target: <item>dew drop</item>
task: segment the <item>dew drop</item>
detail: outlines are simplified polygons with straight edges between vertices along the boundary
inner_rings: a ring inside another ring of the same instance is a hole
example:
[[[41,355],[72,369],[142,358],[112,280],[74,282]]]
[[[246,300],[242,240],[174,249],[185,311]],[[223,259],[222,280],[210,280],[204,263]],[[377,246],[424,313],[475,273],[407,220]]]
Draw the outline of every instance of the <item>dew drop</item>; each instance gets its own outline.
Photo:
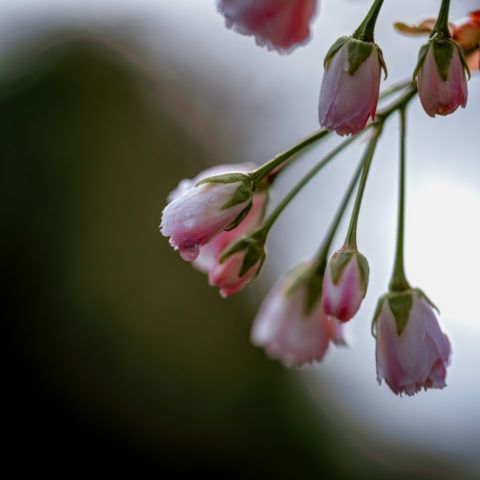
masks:
[[[198,257],[200,249],[199,245],[195,242],[190,240],[186,240],[179,248],[179,253],[182,259],[186,261],[190,262],[194,260]]]

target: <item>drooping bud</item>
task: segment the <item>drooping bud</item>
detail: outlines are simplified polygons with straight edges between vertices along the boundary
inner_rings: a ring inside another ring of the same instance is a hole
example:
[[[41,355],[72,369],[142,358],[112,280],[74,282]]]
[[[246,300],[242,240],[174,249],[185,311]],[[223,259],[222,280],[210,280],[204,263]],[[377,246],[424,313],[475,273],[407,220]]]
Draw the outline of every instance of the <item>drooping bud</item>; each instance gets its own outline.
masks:
[[[219,287],[221,296],[226,297],[233,295],[242,289],[252,281],[258,274],[262,266],[266,256],[264,246],[265,236],[252,234],[241,238],[229,246],[222,254],[217,265],[209,271],[209,281],[210,285]]]
[[[434,307],[422,291],[415,289],[410,289],[405,291],[388,293],[381,298],[378,304],[374,319],[374,329],[376,333],[376,349],[377,379],[380,384],[383,378],[395,394],[402,394],[413,395],[422,389],[439,388],[445,388],[446,371],[449,361],[451,352],[449,340],[441,330],[434,311]]]
[[[179,251],[182,258],[187,261],[191,261],[197,258],[201,246],[209,242],[212,238],[223,230],[235,228],[247,214],[252,204],[253,186],[252,180],[248,174],[237,172],[232,172],[206,178],[194,185],[181,191],[164,209],[160,228],[163,235],[170,238],[170,244]]]
[[[317,284],[321,286],[322,278],[312,280],[312,272],[311,265],[306,264],[298,267],[290,272],[273,288],[264,301],[253,324],[251,337],[253,344],[264,347],[269,356],[280,360],[287,366],[300,366],[323,358],[331,342],[338,345],[345,344],[341,330],[341,326],[337,320],[328,316],[323,308],[321,298],[312,299],[312,291],[318,291]]]
[[[467,102],[468,92],[466,75],[469,71],[461,48],[455,41],[435,34],[420,50],[418,63],[414,72],[414,78],[417,82],[418,92],[421,103],[426,113],[430,116],[451,114],[460,106],[464,108]]]
[[[355,249],[343,248],[334,253],[326,269],[323,287],[323,305],[327,314],[334,317],[343,322],[350,320],[358,311],[367,291],[369,272],[369,268],[367,259]]]
[[[375,43],[359,40],[352,37],[342,37],[334,43],[326,55],[324,63],[325,70],[321,87],[319,105],[319,119],[321,126],[329,130],[333,130],[340,135],[354,135],[364,128],[369,118],[374,119],[379,96],[381,69],[386,69],[381,50]]]
[[[308,41],[310,34],[310,23],[317,11],[317,0],[218,0],[218,10],[224,15],[227,27],[243,35],[254,36],[258,46],[266,46],[269,50],[276,50],[282,53],[287,52]]]

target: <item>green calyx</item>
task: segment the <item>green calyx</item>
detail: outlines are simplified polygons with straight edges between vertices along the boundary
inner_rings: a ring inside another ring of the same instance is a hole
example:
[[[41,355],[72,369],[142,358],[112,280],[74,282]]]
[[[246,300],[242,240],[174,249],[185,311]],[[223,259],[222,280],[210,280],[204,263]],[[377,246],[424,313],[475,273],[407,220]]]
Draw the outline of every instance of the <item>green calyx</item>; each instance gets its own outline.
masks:
[[[306,288],[306,294],[304,306],[304,312],[306,316],[312,311],[321,297],[323,289],[323,281],[324,277],[323,273],[319,270],[317,265],[314,263],[307,266],[298,267],[297,272],[292,272],[292,275],[295,275],[293,280],[286,291],[286,295],[291,295],[299,288]]]
[[[198,182],[196,186],[207,184],[223,184],[238,183],[238,186],[232,196],[221,208],[222,210],[227,209],[236,205],[250,201],[249,205],[243,210],[237,219],[233,222],[234,226],[230,226],[226,229],[229,230],[237,226],[246,215],[251,207],[251,200],[255,188],[253,180],[248,174],[238,173],[227,173],[206,178]]]
[[[415,299],[419,298],[425,301],[433,308],[438,311],[437,307],[432,302],[421,289],[415,288],[410,288],[400,292],[389,292],[381,297],[378,302],[377,305],[372,323],[372,332],[375,337],[375,330],[376,324],[386,302],[388,303],[388,307],[393,315],[396,323],[397,334],[401,336],[408,322],[413,304]]]
[[[333,283],[337,285],[345,268],[351,261],[356,262],[360,276],[362,287],[366,293],[369,277],[369,266],[366,257],[356,250],[347,247],[335,252],[330,261],[328,267],[330,271]]]
[[[353,76],[360,66],[371,54],[374,49],[375,49],[381,67],[384,71],[386,79],[388,73],[381,49],[373,42],[359,40],[352,37],[341,37],[331,46],[324,59],[324,66],[327,70],[334,56],[345,46],[347,49],[347,54],[348,70],[349,74]]]
[[[448,79],[449,68],[455,50],[457,50],[463,66],[469,77],[471,74],[462,49],[454,40],[439,33],[437,33],[424,45],[420,48],[417,64],[413,74],[414,82],[419,72],[431,47],[432,52],[437,68],[438,72],[443,81],[447,81]]]
[[[245,252],[243,262],[239,274],[240,278],[244,275],[259,262],[260,262],[259,268],[257,270],[257,274],[258,274],[265,259],[266,255],[264,245],[265,241],[265,237],[260,231],[259,235],[255,233],[241,238],[231,246],[224,252],[222,254],[220,258],[220,263],[222,263],[229,257],[236,253],[244,251]]]

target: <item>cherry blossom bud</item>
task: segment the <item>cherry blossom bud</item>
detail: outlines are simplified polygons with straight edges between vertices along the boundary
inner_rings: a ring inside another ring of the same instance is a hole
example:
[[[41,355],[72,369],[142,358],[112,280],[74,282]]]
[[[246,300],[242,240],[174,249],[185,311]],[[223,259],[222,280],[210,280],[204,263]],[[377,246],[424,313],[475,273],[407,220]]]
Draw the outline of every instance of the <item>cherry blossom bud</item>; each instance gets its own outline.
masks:
[[[357,312],[366,294],[369,274],[369,266],[366,258],[356,250],[344,248],[335,252],[327,266],[323,286],[323,305],[327,314],[334,317],[343,322],[350,320]]]
[[[466,74],[468,70],[461,48],[453,41],[448,39],[438,40],[433,39],[420,49],[419,60],[414,73],[414,79],[416,76],[419,97],[425,112],[430,116],[452,114],[459,106],[465,108],[468,96]]]
[[[440,328],[432,304],[420,290],[413,289],[397,293],[389,293],[380,299],[374,320],[376,332],[376,349],[377,379],[380,384],[383,378],[394,393],[399,394],[405,393],[410,396],[423,389],[438,388],[445,388],[446,371],[449,361],[451,352],[449,340]]]
[[[269,356],[281,360],[286,366],[300,366],[323,358],[331,342],[340,345],[345,343],[341,331],[341,327],[337,320],[328,316],[323,308],[321,298],[316,298],[310,306],[311,300],[312,281],[321,285],[321,278],[312,278],[310,265],[303,265],[298,267],[285,276],[271,291],[265,299],[253,324],[251,338],[254,345],[264,347]]]
[[[248,212],[252,202],[253,184],[248,174],[237,172],[232,172],[205,178],[189,188],[183,189],[165,208],[162,215],[161,232],[165,237],[170,237],[170,243],[176,250],[178,249],[182,258],[187,261],[193,261],[198,255],[201,247],[222,231],[237,226]]]
[[[316,11],[317,5],[317,0],[219,0],[218,9],[225,17],[227,27],[243,35],[254,36],[258,46],[265,46],[270,50],[274,49],[282,53],[287,52],[308,41],[310,34],[309,25]]]
[[[326,56],[324,62],[325,70],[321,87],[319,105],[319,119],[321,126],[329,130],[333,130],[340,135],[354,135],[364,128],[369,118],[374,118],[379,96],[379,92],[381,69],[385,67],[380,49],[375,43],[362,41],[349,37],[342,37],[332,46]]]
[[[208,243],[200,248],[199,256],[193,262],[193,266],[200,271],[207,273],[220,268],[220,259],[222,252],[242,237],[254,231],[262,222],[268,200],[268,192],[265,190],[258,190],[253,194],[252,206],[245,218],[238,226],[231,230],[223,231],[216,236]]]

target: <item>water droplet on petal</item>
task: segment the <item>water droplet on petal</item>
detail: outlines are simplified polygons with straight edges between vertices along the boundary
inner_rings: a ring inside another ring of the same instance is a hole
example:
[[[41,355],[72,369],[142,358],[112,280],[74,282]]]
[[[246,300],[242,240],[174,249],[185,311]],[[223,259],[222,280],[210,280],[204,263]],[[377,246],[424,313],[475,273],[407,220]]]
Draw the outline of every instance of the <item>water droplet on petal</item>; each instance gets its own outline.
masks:
[[[190,240],[186,240],[179,248],[179,253],[182,259],[186,261],[190,262],[196,259],[199,255],[200,247],[196,242]]]

